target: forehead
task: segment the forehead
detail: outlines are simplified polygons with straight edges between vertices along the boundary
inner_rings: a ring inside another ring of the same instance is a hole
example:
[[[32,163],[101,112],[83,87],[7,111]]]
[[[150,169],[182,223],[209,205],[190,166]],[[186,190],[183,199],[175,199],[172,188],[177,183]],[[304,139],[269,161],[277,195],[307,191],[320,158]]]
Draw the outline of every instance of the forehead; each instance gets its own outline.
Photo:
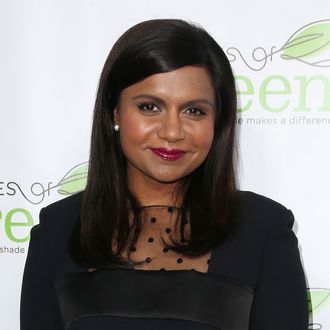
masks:
[[[161,97],[168,98],[186,99],[193,97],[206,97],[213,101],[215,100],[215,94],[210,75],[207,69],[203,67],[191,66],[187,66],[168,72],[154,74],[126,88],[122,92],[122,96],[133,96],[134,94],[146,92],[156,94]]]

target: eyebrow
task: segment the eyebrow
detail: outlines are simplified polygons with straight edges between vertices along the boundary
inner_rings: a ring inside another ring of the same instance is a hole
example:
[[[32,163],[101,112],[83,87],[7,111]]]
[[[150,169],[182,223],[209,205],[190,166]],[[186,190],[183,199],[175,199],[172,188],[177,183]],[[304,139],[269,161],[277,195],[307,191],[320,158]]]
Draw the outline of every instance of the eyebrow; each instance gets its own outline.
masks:
[[[160,98],[153,95],[147,94],[140,94],[133,97],[132,96],[132,100],[135,100],[141,98],[147,98],[159,103],[161,103],[163,106],[165,103],[165,101]],[[183,106],[188,106],[193,105],[197,103],[204,103],[210,105],[211,107],[215,107],[214,103],[207,99],[203,98],[199,98],[199,99],[190,100],[184,103]]]

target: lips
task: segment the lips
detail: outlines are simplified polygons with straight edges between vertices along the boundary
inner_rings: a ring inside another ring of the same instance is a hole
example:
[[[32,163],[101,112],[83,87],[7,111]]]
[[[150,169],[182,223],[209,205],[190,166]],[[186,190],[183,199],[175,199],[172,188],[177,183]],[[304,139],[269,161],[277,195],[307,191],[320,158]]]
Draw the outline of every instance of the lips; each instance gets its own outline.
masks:
[[[157,148],[151,148],[152,151],[158,156],[165,160],[170,160],[172,161],[178,159],[184,155],[185,151],[179,149],[175,149]]]

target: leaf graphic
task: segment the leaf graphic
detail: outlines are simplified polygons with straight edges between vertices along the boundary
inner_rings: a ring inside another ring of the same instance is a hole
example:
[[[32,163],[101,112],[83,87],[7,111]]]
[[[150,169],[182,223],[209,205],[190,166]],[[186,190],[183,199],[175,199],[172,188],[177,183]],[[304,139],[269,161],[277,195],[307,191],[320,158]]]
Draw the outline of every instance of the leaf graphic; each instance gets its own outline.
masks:
[[[321,289],[320,289],[315,288],[307,290],[309,312],[314,314],[324,308],[329,304],[330,304],[330,289],[323,288]]]
[[[328,58],[321,59],[315,62],[305,60],[319,55],[324,55],[330,48],[330,20],[323,20],[308,24],[297,31],[291,36],[281,49],[284,51],[280,57],[287,60],[292,59],[297,59],[312,65],[325,67],[330,65],[330,59]]]
[[[85,187],[87,182],[88,164],[89,163],[85,162],[76,166],[69,171],[65,175],[59,182],[57,185],[59,187],[58,192],[59,194],[64,195],[70,195],[78,192],[84,190]]]

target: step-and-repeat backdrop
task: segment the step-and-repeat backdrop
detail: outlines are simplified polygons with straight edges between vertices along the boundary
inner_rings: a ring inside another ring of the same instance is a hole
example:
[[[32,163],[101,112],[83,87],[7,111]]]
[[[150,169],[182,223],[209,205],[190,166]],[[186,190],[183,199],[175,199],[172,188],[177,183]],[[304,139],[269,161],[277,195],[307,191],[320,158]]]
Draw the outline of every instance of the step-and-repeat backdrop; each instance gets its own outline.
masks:
[[[30,228],[37,223],[40,209],[48,204],[83,189],[85,185],[93,105],[99,76],[107,54],[118,37],[131,26],[140,21],[153,18],[182,18],[199,23],[210,32],[224,49],[234,69],[239,97],[239,117],[238,121],[241,158],[239,169],[241,189],[254,191],[279,201],[292,210],[296,219],[294,230],[299,240],[301,255],[308,282],[311,319],[310,329],[330,329],[330,268],[329,263],[330,239],[330,222],[329,207],[330,185],[330,6],[329,0],[315,0],[311,3],[296,0],[269,2],[254,0],[245,2],[173,0],[161,1],[108,1],[77,0],[73,1],[20,1],[0,1],[0,112],[0,264],[0,329],[19,330],[19,304],[22,274],[28,246]]]

